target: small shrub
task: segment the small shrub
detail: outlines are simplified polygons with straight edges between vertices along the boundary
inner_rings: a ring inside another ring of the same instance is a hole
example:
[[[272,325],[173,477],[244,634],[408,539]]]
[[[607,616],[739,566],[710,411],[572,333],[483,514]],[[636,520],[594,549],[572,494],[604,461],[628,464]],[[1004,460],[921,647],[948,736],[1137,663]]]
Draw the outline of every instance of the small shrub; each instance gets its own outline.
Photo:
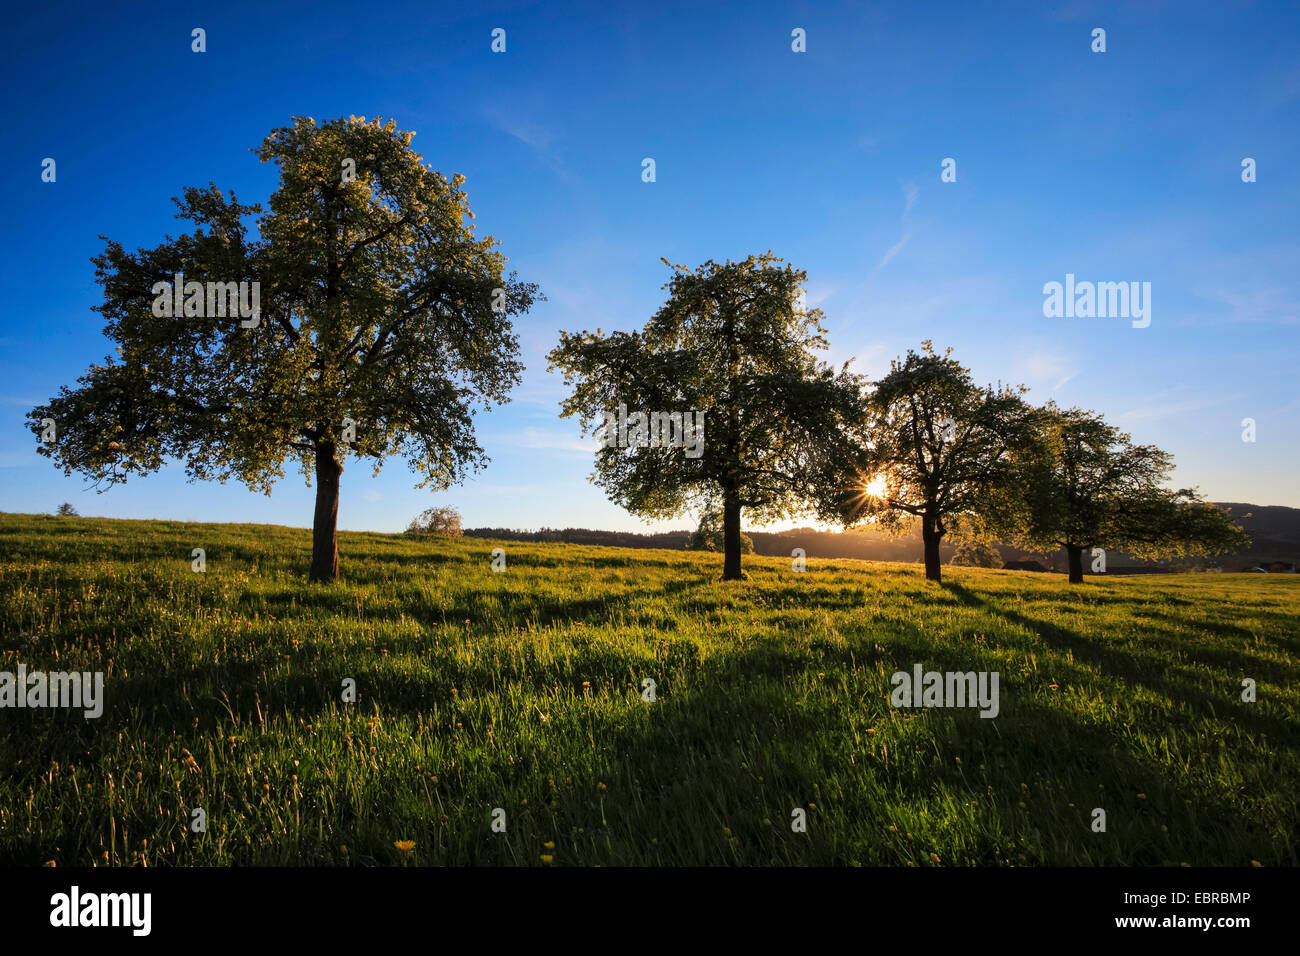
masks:
[[[715,552],[725,551],[723,521],[720,512],[712,508],[706,508],[701,517],[698,528],[692,535],[686,546],[688,550]],[[741,551],[745,554],[753,553],[754,549],[752,539],[748,536],[741,533]]]
[[[436,507],[428,509],[412,520],[405,532],[409,534],[430,535],[445,537],[461,537],[463,533],[461,515],[452,507]]]
[[[1000,554],[992,544],[981,542],[965,542],[960,544],[949,563],[953,565],[998,569],[1003,568],[1004,564]]]

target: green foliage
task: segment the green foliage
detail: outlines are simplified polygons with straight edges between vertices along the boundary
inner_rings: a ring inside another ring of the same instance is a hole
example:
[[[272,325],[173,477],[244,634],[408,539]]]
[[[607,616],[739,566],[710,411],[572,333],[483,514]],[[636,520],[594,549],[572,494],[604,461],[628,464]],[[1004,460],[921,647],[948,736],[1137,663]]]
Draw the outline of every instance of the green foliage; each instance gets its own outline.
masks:
[[[1133,445],[1130,435],[1105,422],[1099,414],[1077,408],[1063,410],[1050,403],[1036,414],[1037,438],[1021,447],[1014,476],[997,492],[1003,508],[1000,523],[1013,542],[1028,549],[1089,548],[1097,546],[1126,551],[1137,557],[1152,559],[1183,556],[1224,554],[1247,546],[1250,538],[1233,522],[1228,512],[1202,500],[1194,489],[1171,490],[1163,486],[1173,466],[1171,455],[1151,445]]]
[[[688,459],[680,448],[600,449],[594,479],[616,503],[639,516],[670,518],[708,499],[731,496],[759,524],[811,511],[818,480],[836,463],[857,454],[851,430],[864,416],[861,379],[845,366],[838,373],[814,357],[826,347],[821,311],[800,304],[805,274],[767,252],[738,262],[707,262],[694,271],[675,265],[667,301],[640,332],[562,332],[560,344],[548,355],[552,368],[560,368],[573,392],[562,404],[562,415],[580,417],[586,433],[597,434],[606,412],[623,404],[630,410],[703,410],[706,436],[702,456]]]
[[[461,516],[456,509],[449,507],[431,507],[412,520],[405,533],[412,534],[445,537],[461,537],[463,533]]]
[[[905,359],[893,361],[890,372],[876,384],[869,400],[870,417],[867,429],[866,469],[860,469],[855,479],[843,482],[833,511],[846,526],[865,520],[890,533],[909,531],[919,522],[924,545],[926,577],[935,582],[941,581],[940,544],[945,535],[955,530],[968,539],[986,539],[990,505],[997,500],[996,490],[1008,481],[1015,449],[1032,437],[1032,414],[1022,397],[1025,386],[976,386],[968,370],[951,358],[951,348],[941,357],[926,339],[919,354],[910,350]]]
[[[311,534],[291,528],[0,515],[0,669],[105,671],[105,713],[96,721],[69,710],[4,709],[0,749],[0,862],[21,866],[410,865],[559,865],[935,865],[962,865],[1294,866],[1300,863],[1300,666],[1295,655],[1300,576],[1256,574],[1101,579],[1081,594],[1048,577],[956,568],[947,587],[926,585],[914,565],[819,559],[792,575],[789,557],[749,559],[750,581],[722,585],[707,554],[511,542],[508,574],[493,574],[486,557],[491,541],[343,532],[349,576],[331,589],[303,589],[298,566]],[[889,706],[890,674],[913,667],[1001,672],[1001,714],[993,721],[963,709],[896,711]],[[1089,813],[1098,804],[1110,810],[1110,832],[1091,833]],[[790,832],[790,808],[808,808],[808,833]],[[1240,701],[1242,674],[1259,681],[1258,703]],[[193,807],[208,810],[208,833],[188,832]],[[357,679],[358,704],[340,702],[344,676]],[[492,807],[507,809],[507,832],[489,831]],[[192,572],[190,550],[207,548],[207,573]],[[656,680],[657,702],[641,700],[642,679]]]
[[[868,477],[883,477],[884,486],[879,495],[860,493],[845,500],[847,521],[870,519],[883,529],[905,529],[917,518],[932,519],[939,536],[959,528],[974,533],[991,490],[1006,480],[1013,451],[1030,433],[1030,410],[1021,397],[1026,387],[976,386],[968,371],[947,353],[938,356],[928,340],[919,354],[910,350],[905,359],[892,362],[890,373],[876,383],[870,398],[871,420],[868,434],[871,447]]]
[[[950,565],[997,569],[1002,568],[1004,563],[1000,553],[991,543],[973,540],[960,542],[950,561]]]
[[[79,516],[79,514],[73,506],[69,503],[65,502],[59,506],[56,512],[57,516]]]
[[[506,400],[522,369],[510,316],[525,313],[539,296],[536,287],[507,275],[495,239],[475,237],[461,174],[448,179],[426,165],[410,145],[414,133],[354,117],[322,123],[304,117],[270,133],[255,154],[279,168],[279,184],[264,211],[214,187],[185,189],[177,217],[193,224],[195,231],[131,253],[112,240],[93,262],[105,296],[100,311],[118,351],[28,417],[38,435],[43,417],[56,420],[59,442],[39,449],[63,468],[107,485],[159,469],[168,458],[181,460],[192,479],[238,480],[266,492],[291,458],[309,476],[324,465],[333,479],[347,456],[370,461],[377,472],[384,458],[404,456],[423,486],[444,489],[487,460],[473,433],[473,411]],[[246,329],[237,316],[155,317],[153,286],[183,272],[187,282],[260,282],[260,324]],[[347,160],[356,162],[355,181],[344,175]],[[344,419],[354,422],[355,435],[350,442]],[[253,233],[246,220],[260,213]]]
[[[724,532],[721,512],[715,504],[705,508],[701,516],[699,524],[686,545],[688,550],[715,552],[724,551]],[[749,536],[742,533],[740,537],[742,554],[751,554],[754,550],[753,541]]]

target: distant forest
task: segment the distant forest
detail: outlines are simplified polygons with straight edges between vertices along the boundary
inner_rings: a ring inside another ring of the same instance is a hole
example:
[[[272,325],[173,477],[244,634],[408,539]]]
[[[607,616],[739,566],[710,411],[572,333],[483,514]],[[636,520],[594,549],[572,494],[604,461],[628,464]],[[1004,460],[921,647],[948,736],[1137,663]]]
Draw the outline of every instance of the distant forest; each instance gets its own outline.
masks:
[[[1223,556],[1157,562],[1139,561],[1119,551],[1107,552],[1108,573],[1143,573],[1221,568],[1225,571],[1246,571],[1259,567],[1273,571],[1292,571],[1300,564],[1300,509],[1281,506],[1261,506],[1242,503],[1215,503],[1229,511],[1233,517],[1253,538],[1249,549]],[[920,562],[924,556],[920,531],[894,538],[876,531],[824,532],[807,527],[778,532],[746,530],[758,555],[789,556],[794,548],[803,548],[809,558],[851,558],[883,561]],[[469,537],[621,547],[681,550],[685,548],[693,532],[686,530],[649,534],[576,528],[529,531],[498,528],[476,528],[463,531]],[[1036,553],[997,544],[1004,562],[1029,562],[1049,571],[1066,569],[1065,553]],[[957,545],[945,543],[940,547],[943,562],[950,561]]]

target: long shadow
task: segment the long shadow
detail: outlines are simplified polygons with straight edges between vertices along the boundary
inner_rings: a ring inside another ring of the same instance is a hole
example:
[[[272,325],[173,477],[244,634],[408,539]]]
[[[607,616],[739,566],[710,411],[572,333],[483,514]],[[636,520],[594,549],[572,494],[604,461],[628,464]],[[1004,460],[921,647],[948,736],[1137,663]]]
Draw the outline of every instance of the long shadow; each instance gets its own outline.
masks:
[[[1253,731],[1270,734],[1275,740],[1285,739],[1296,731],[1290,722],[1261,714],[1257,707],[1238,707],[1240,688],[1238,684],[1225,684],[1223,698],[1213,697],[1188,682],[1150,672],[1152,664],[1131,653],[1096,643],[1062,627],[998,605],[990,604],[969,593],[968,599],[988,608],[1005,619],[1036,634],[1043,643],[1093,667],[1101,673],[1123,683],[1145,687],[1200,716],[1221,718],[1230,711],[1235,719]],[[1285,684],[1291,676],[1274,662],[1253,658],[1257,673],[1269,672]],[[1221,667],[1233,659],[1220,653],[1213,655]],[[1251,662],[1252,655],[1241,653],[1240,657]],[[1193,648],[1184,648],[1190,657]],[[953,588],[964,592],[959,584]]]

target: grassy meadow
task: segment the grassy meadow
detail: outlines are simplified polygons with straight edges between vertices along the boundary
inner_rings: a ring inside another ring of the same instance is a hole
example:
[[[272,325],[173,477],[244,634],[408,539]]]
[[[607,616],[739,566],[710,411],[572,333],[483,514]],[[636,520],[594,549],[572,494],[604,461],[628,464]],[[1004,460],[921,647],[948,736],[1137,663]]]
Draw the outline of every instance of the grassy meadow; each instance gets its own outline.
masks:
[[[305,584],[311,532],[280,527],[0,515],[0,671],[104,671],[106,710],[94,721],[77,710],[0,709],[0,863],[31,865],[794,865],[1295,865],[1300,837],[1300,575],[1114,577],[1073,588],[1060,576],[947,567],[943,586],[926,583],[919,565],[812,559],[801,574],[787,560],[746,556],[747,582],[722,585],[720,555],[341,533],[342,582],[325,588]],[[1002,712],[991,721],[972,709],[892,709],[890,675],[920,662],[926,670],[999,671]],[[1244,677],[1258,681],[1258,702],[1240,701]],[[205,809],[207,832],[190,832],[191,809]],[[1092,808],[1107,810],[1107,832],[1091,831]],[[504,546],[508,570],[492,572],[490,552]],[[191,549],[206,549],[206,573],[191,570]],[[356,680],[358,702],[341,702],[343,679]],[[807,832],[792,832],[792,809],[806,810]],[[505,810],[505,832],[492,832],[493,808]],[[657,700],[642,700],[642,679],[655,680]]]

